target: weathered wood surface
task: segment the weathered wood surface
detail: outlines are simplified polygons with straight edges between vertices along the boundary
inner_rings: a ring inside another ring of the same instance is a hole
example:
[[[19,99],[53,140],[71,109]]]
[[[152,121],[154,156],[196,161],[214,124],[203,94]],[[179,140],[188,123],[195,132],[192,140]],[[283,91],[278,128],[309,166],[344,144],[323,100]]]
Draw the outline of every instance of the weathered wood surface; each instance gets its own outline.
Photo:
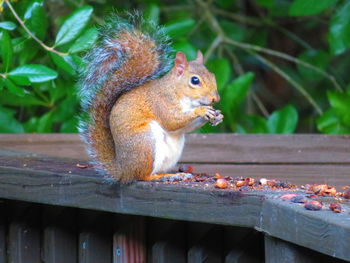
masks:
[[[62,262],[67,263],[75,263],[77,259],[77,243],[75,230],[76,226],[75,213],[74,209],[68,208],[49,206],[51,207],[46,207],[42,213],[42,222],[44,226],[43,235],[43,247],[42,255],[44,263],[58,263]]]
[[[283,164],[287,163],[306,164],[313,164],[317,163],[324,164],[350,164],[350,136],[310,135],[276,135],[258,134],[250,135],[228,134],[188,134],[186,145],[181,162],[194,163],[218,163],[222,164],[229,163],[254,164]],[[78,134],[0,134],[0,148],[25,151],[30,152],[44,154],[51,156],[84,159],[88,158],[83,144],[80,140]]]
[[[258,135],[212,134],[189,134],[187,142],[181,162],[193,164],[196,172],[216,173],[218,172],[224,176],[254,177],[285,180],[294,184],[326,183],[338,187],[349,184],[350,172],[350,140],[348,136],[302,135]],[[13,158],[28,152],[56,157],[73,158],[72,162],[87,162],[88,157],[85,152],[84,146],[77,134],[0,134],[0,151],[9,150],[21,151],[12,153]],[[45,166],[47,162],[38,160],[37,165]],[[0,165],[6,165],[5,160],[0,160]],[[73,167],[62,167],[67,170]]]
[[[200,222],[249,227],[293,243],[342,259],[350,260],[350,217],[349,213],[350,209],[348,202],[343,204],[344,213],[336,214],[327,209],[320,211],[307,211],[300,205],[284,201],[278,197],[285,192],[265,192],[253,191],[239,192],[215,189],[212,185],[205,187],[197,187],[193,185],[180,185],[164,184],[153,182],[139,182],[126,185],[121,185],[98,175],[90,168],[82,169],[75,167],[75,162],[71,160],[48,158],[23,157],[2,152],[0,171],[0,198],[28,201],[64,206],[75,207],[129,214],[150,216]]]

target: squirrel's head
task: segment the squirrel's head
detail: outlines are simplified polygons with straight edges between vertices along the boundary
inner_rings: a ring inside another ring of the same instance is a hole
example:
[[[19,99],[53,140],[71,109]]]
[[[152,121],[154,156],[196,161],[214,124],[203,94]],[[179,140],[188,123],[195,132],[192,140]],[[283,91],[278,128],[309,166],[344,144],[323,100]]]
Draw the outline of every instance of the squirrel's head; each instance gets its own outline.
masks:
[[[215,75],[207,70],[203,63],[203,54],[198,50],[196,59],[192,61],[188,61],[184,53],[180,52],[177,52],[173,69],[173,73],[175,76],[176,81],[181,88],[182,95],[187,97],[194,101],[199,105],[196,106],[205,105],[211,105],[219,101],[220,97],[217,90]]]

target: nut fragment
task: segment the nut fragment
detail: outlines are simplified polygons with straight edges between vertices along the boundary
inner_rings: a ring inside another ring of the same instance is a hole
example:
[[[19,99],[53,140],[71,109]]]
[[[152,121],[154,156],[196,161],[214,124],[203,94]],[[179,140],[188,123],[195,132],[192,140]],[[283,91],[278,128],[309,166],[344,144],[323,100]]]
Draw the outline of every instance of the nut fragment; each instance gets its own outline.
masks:
[[[279,198],[286,199],[290,199],[297,196],[298,195],[294,193],[291,193],[283,195]]]
[[[340,213],[341,211],[341,205],[338,203],[332,203],[329,205],[329,209],[335,212],[336,213]]]
[[[228,183],[226,179],[220,178],[219,180],[218,178],[215,184],[215,187],[222,189],[224,189],[228,187]]]
[[[310,201],[309,201],[305,203],[304,207],[308,210],[317,211],[317,210],[321,210],[323,205],[321,202],[314,200]]]
[[[265,178],[261,178],[260,181],[259,181],[261,185],[266,185],[268,180]]]
[[[350,190],[348,190],[343,193],[343,197],[346,199],[350,199]]]
[[[193,171],[193,167],[191,165],[187,164],[181,164],[179,167],[178,171],[181,172],[188,173],[192,173]]]
[[[83,169],[88,167],[88,165],[86,164],[81,164],[77,163],[76,166],[77,167]]]
[[[303,203],[307,202],[307,199],[302,195],[297,195],[293,197],[289,200],[292,202],[295,203]]]
[[[239,180],[236,182],[236,186],[239,187],[244,186],[245,185],[245,181],[241,180]]]

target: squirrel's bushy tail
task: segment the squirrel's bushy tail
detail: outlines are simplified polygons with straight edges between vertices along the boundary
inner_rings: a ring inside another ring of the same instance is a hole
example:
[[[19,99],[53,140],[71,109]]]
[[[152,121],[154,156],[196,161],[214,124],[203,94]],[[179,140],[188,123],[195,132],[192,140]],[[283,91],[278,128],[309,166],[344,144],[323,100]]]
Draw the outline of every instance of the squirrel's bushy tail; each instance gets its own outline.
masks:
[[[83,140],[88,144],[88,152],[94,159],[99,167],[113,175],[115,171],[115,151],[113,139],[109,125],[109,117],[113,106],[118,98],[124,93],[152,79],[157,78],[164,74],[170,69],[171,59],[169,58],[171,51],[168,38],[164,34],[162,29],[149,22],[145,21],[137,14],[133,15],[129,15],[129,19],[123,19],[116,15],[112,16],[106,20],[105,26],[102,27],[99,32],[101,40],[84,58],[86,66],[86,70],[82,73],[80,83],[80,94],[82,109],[89,116],[84,116],[80,123],[80,130]]]

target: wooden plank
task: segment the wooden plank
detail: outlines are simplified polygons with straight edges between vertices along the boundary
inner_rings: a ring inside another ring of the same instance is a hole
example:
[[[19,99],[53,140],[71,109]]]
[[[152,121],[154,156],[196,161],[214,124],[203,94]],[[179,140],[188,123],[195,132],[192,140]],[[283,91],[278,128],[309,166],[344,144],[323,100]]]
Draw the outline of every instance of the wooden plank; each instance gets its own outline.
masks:
[[[288,135],[279,135],[257,134],[248,135],[232,134],[189,134],[183,155],[181,159],[182,162],[192,163],[268,163],[272,164],[279,163],[334,163],[345,163],[350,164],[350,154],[348,150],[350,147],[350,136],[318,135],[308,135],[304,134]],[[82,159],[88,158],[85,152],[85,148],[77,134],[18,134],[14,135],[6,134],[0,134],[0,148],[18,150],[43,154],[51,156],[60,157]]]
[[[40,207],[37,205],[19,202],[13,202],[10,207],[12,211],[11,220],[9,228],[9,262],[14,263],[37,263],[41,261],[40,250]]]
[[[268,235],[265,235],[265,263],[287,263],[291,262],[306,263],[318,263],[322,262],[326,263],[330,262],[335,263],[345,263],[345,261],[339,260],[332,257],[326,256],[316,252],[308,249],[304,247],[298,246],[288,242],[286,242],[280,239],[272,237]]]
[[[43,213],[43,217],[42,220],[44,225],[43,234],[43,261],[46,263],[58,263],[62,262],[67,263],[73,263],[77,262],[77,247],[76,226],[76,222],[75,209],[69,208],[65,208],[49,206],[45,206]]]
[[[274,165],[270,164],[250,165],[249,164],[245,165],[241,164],[237,165],[231,164],[192,164],[194,172],[212,174],[219,173],[223,176],[241,177],[245,178],[247,177],[258,178],[277,179],[298,185],[313,184],[328,184],[336,187],[339,189],[345,185],[349,185],[350,171],[350,164],[345,164],[341,165],[329,164],[319,165],[321,164],[301,164],[297,165],[279,164]]]
[[[348,247],[350,236],[349,216],[350,207],[348,201],[342,204],[344,212],[340,214],[336,214],[326,209],[319,211],[308,211],[299,205],[289,202],[285,202],[278,198],[282,193],[275,191],[249,191],[245,192],[215,189],[213,185],[201,186],[178,184],[162,184],[154,182],[137,182],[132,184],[122,185],[110,181],[103,177],[91,176],[82,176],[84,169],[80,169],[78,173],[66,173],[8,167],[0,167],[0,198],[15,199],[56,205],[77,207],[121,213],[159,217],[237,226],[253,227],[260,231],[268,233],[275,237],[325,253],[343,259],[350,260],[350,251]],[[46,166],[43,162],[42,169],[54,170],[49,161]]]
[[[187,263],[200,263],[204,262],[221,263],[223,260],[223,233],[222,228],[218,226],[214,226],[199,240],[196,242],[189,248],[187,256]]]
[[[288,202],[284,202],[275,198],[270,198],[263,203],[260,225],[256,226],[256,229],[267,233],[271,236],[275,237],[297,244],[301,246],[310,248],[319,252],[350,261],[350,251],[349,247],[350,241],[350,216],[341,217],[337,214],[332,212],[327,208],[321,211],[311,211],[307,210],[302,206]],[[348,207],[345,213],[348,214]]]
[[[257,263],[264,262],[263,241],[262,234],[257,232],[252,229],[234,227],[234,228],[231,227],[224,230],[225,236],[225,248],[226,252],[225,263]]]
[[[152,220],[149,227],[149,231],[148,235],[153,235],[152,239],[149,241],[151,244],[150,259],[149,261],[153,263],[182,263],[186,262],[186,250],[185,243],[186,245],[185,230],[185,224],[184,222],[164,220]]]
[[[108,213],[104,213],[96,211],[86,210],[80,210],[79,215],[79,224],[80,228],[79,241],[79,263],[93,263],[97,262],[102,263],[108,263],[112,262],[112,216]]]
[[[113,263],[136,262],[145,263],[147,258],[146,257],[146,251],[145,228],[145,221],[143,217],[124,217],[127,221],[123,220],[123,223],[119,225],[118,230],[114,233],[113,238]]]
[[[5,263],[7,262],[6,257],[6,216],[7,214],[5,205],[4,201],[0,200],[0,263]]]

